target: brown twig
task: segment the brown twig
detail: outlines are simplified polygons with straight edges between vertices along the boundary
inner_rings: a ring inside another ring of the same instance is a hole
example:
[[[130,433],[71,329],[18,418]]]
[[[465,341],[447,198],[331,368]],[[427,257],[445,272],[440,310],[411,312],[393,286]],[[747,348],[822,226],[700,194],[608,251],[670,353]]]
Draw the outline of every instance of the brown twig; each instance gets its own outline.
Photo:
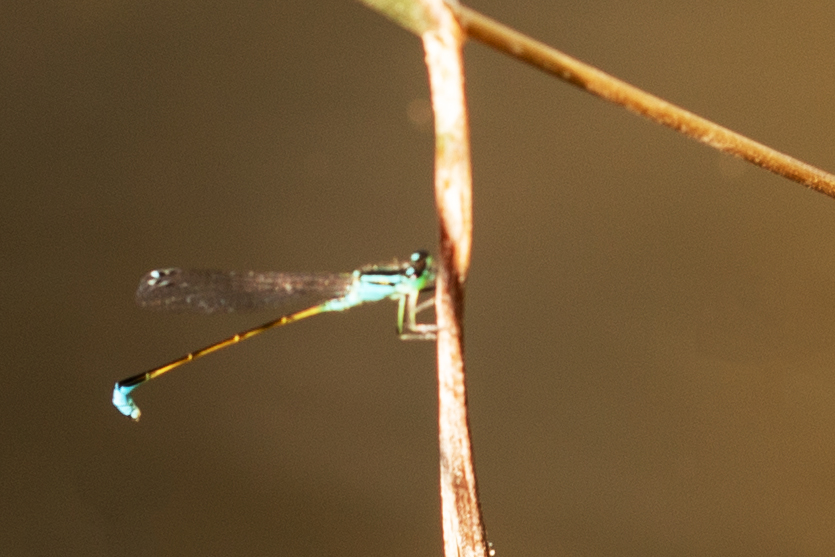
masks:
[[[609,101],[625,107],[654,121],[674,129],[688,136],[722,151],[732,154],[777,174],[835,198],[835,176],[714,123],[635,87],[514,30],[473,10],[452,2],[450,5],[468,36],[473,38]]]
[[[464,288],[469,266],[472,237],[472,194],[469,134],[464,89],[462,49],[464,36],[455,18],[442,0],[359,0],[422,37],[429,76],[436,135],[435,190],[440,229],[440,248],[436,294],[436,312],[438,328],[437,357],[439,384],[439,431],[442,519],[445,557],[487,557],[489,553],[479,505],[467,415],[463,341]]]
[[[429,75],[436,134],[435,185],[436,203],[440,224],[440,263],[436,291],[436,311],[438,327],[439,424],[442,514],[445,555],[449,557],[464,556],[485,557],[488,553],[478,497],[467,416],[463,342],[463,318],[464,286],[469,267],[472,231],[472,196],[469,136],[464,89],[462,49],[464,37],[455,19],[439,0],[434,5],[440,25],[422,35]]]

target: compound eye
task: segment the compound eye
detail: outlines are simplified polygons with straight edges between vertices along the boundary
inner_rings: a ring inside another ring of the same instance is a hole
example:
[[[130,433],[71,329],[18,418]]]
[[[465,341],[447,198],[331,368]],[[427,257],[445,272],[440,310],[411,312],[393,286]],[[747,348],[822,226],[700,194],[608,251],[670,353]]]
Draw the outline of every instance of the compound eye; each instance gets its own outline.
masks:
[[[413,264],[405,270],[406,274],[411,277],[415,278],[421,275],[425,272],[428,255],[428,253],[421,251],[419,251],[412,254],[411,259]]]

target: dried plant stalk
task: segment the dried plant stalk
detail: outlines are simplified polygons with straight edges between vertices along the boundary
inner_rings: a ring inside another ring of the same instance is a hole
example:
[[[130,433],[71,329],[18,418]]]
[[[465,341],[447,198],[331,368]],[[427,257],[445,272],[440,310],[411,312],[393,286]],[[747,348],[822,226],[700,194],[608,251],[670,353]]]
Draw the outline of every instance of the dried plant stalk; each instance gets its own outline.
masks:
[[[439,426],[442,515],[445,557],[468,556],[487,556],[488,550],[478,497],[467,415],[463,339],[464,286],[469,266],[472,236],[472,195],[469,135],[464,88],[463,60],[462,56],[463,36],[457,22],[446,8],[439,2],[438,27],[422,34],[430,82],[432,103],[435,116],[436,149],[435,170],[435,192],[440,224],[440,266],[436,289],[436,309],[438,328]]]
[[[601,71],[466,7],[453,3],[452,7],[468,36],[596,95],[682,133],[705,144],[748,161],[767,170],[835,198],[835,176],[690,112]]]

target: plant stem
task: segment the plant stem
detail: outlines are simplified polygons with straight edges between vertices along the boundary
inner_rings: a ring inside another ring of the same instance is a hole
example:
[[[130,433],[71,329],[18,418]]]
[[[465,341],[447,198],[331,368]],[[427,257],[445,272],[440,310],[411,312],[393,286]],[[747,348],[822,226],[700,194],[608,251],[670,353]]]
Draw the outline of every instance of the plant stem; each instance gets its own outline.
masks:
[[[467,7],[451,3],[451,7],[468,36],[566,81],[608,101],[625,107],[656,122],[672,128],[703,143],[746,160],[765,169],[835,198],[835,176],[755,141],[663,100],[518,32]]]
[[[463,339],[464,288],[469,266],[472,237],[472,193],[469,136],[465,97],[462,49],[464,36],[452,14],[440,1],[436,0],[433,7],[440,25],[422,35],[429,75],[436,136],[435,191],[440,228],[440,266],[436,287],[436,311],[438,327],[439,425],[442,518],[445,557],[486,557],[488,550],[478,497],[467,415]]]
[[[469,267],[472,238],[472,192],[469,135],[465,97],[462,49],[465,37],[455,18],[443,0],[359,0],[422,38],[429,77],[436,139],[435,194],[440,226],[440,246],[438,275],[436,280],[437,354],[439,385],[439,434],[442,518],[445,557],[487,557],[489,553],[479,505],[467,415],[463,339],[464,288]]]

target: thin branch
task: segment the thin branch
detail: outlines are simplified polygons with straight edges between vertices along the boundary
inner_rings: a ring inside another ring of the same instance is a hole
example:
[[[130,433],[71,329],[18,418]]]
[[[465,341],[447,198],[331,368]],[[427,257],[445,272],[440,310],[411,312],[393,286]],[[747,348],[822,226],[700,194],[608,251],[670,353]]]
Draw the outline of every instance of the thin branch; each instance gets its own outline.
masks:
[[[436,288],[436,311],[438,326],[439,423],[442,517],[446,557],[486,557],[488,551],[478,497],[467,416],[463,342],[464,286],[469,266],[472,236],[472,196],[469,135],[465,100],[462,49],[464,37],[455,19],[440,1],[436,1],[440,24],[437,30],[427,32],[422,35],[430,81],[431,96],[435,119],[436,148],[435,191],[440,224],[441,263]]]
[[[514,30],[473,10],[451,2],[450,6],[456,14],[461,26],[469,36],[598,96],[635,112],[717,149],[734,155],[777,174],[835,198],[835,176],[721,126],[650,94]]]
[[[488,557],[489,551],[481,516],[467,415],[463,341],[464,288],[469,267],[472,237],[472,193],[469,136],[465,98],[462,51],[464,36],[454,16],[441,0],[359,0],[422,37],[429,76],[436,135],[435,190],[440,229],[440,248],[438,276],[436,282],[436,312],[438,328],[437,352],[439,385],[439,433],[443,537],[445,557]]]

